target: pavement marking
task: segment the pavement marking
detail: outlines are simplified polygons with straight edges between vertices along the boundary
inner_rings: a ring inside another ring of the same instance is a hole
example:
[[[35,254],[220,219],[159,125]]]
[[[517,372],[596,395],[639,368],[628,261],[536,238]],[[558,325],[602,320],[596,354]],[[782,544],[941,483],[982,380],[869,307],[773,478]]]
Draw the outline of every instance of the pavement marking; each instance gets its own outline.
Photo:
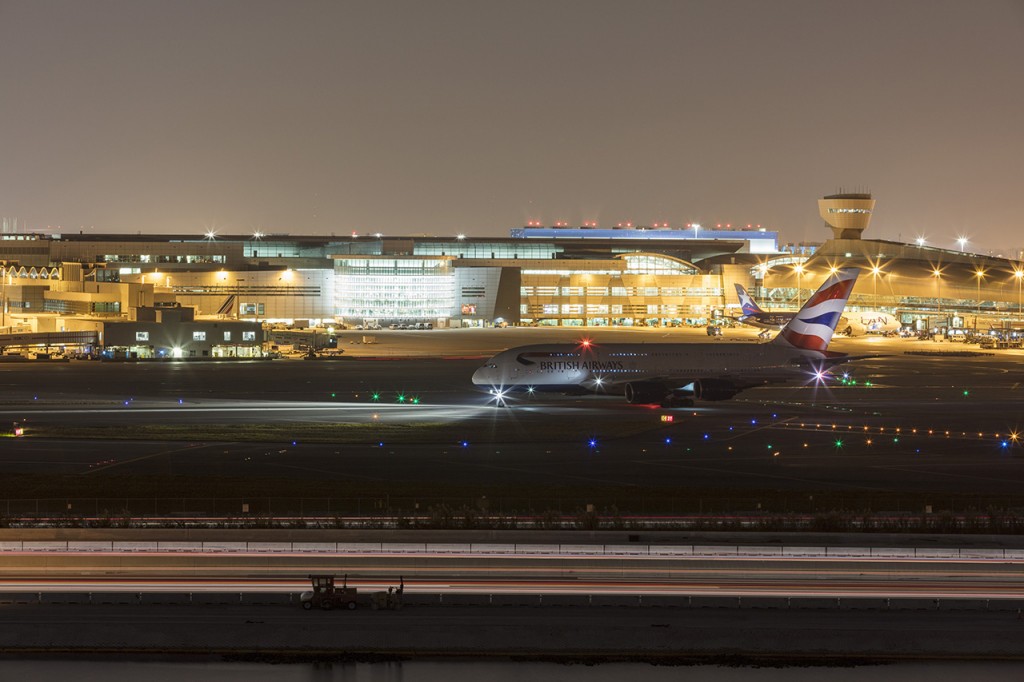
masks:
[[[237,443],[219,443],[190,444],[184,447],[167,450],[163,450],[127,460],[116,462],[98,467],[91,468],[83,472],[83,475],[87,475],[124,465],[146,460],[165,455],[172,454],[178,452],[199,450],[216,446],[217,447],[232,445],[237,445]]]

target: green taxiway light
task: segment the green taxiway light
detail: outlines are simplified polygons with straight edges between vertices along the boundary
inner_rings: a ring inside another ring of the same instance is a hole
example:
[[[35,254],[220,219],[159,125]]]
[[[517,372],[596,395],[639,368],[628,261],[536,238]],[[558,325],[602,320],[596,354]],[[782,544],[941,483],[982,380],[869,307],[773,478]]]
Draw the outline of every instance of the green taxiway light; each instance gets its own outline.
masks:
[[[843,441],[837,439],[834,444],[836,448],[842,448],[843,446]]]
[[[374,392],[371,397],[372,402],[373,401],[379,401],[380,399],[380,395],[378,392]]]
[[[397,402],[402,403],[406,402],[406,397],[405,395],[401,393],[397,395]]]

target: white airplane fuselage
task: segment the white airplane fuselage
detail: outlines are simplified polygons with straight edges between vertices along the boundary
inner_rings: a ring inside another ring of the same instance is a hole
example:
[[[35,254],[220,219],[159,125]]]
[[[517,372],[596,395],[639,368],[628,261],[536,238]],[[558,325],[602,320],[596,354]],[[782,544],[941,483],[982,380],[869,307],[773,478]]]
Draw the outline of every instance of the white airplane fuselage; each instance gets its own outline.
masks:
[[[852,312],[846,311],[837,328],[844,331],[849,330],[849,334],[855,336],[870,333],[880,334],[898,331],[902,325],[895,315],[879,311],[870,311]]]
[[[615,394],[644,392],[652,397],[664,388],[664,394],[678,393],[708,398],[711,393],[733,395],[744,388],[793,379],[813,377],[812,362],[823,357],[819,354],[770,344],[699,343],[695,344],[666,343],[662,344],[619,344],[593,345],[551,344],[524,346],[508,350],[496,355],[474,373],[472,380],[475,385],[491,391],[584,391]],[[700,383],[705,387],[705,396],[700,396]],[[712,385],[716,391],[707,391]]]

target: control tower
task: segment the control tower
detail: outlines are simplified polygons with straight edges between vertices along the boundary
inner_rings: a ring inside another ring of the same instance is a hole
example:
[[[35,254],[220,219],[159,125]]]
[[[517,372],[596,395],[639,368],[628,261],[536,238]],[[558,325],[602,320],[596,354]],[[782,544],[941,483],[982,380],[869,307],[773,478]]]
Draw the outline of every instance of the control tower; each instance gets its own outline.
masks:
[[[826,225],[832,229],[834,239],[849,239],[854,240],[861,239],[861,233],[868,227],[875,202],[869,193],[840,193],[826,196],[818,200],[819,212]]]

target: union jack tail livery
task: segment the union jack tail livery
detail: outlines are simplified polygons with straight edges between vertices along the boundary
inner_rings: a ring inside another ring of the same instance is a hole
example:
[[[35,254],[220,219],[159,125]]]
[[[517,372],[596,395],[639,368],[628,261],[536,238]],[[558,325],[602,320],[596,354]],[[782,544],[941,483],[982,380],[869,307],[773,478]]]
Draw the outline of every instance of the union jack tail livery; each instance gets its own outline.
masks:
[[[824,355],[860,272],[858,268],[845,268],[839,270],[825,281],[803,306],[796,315],[770,343],[791,347]]]
[[[735,288],[740,301],[742,314],[745,316],[755,316],[764,312],[753,300],[744,287],[738,283],[734,283]]]

